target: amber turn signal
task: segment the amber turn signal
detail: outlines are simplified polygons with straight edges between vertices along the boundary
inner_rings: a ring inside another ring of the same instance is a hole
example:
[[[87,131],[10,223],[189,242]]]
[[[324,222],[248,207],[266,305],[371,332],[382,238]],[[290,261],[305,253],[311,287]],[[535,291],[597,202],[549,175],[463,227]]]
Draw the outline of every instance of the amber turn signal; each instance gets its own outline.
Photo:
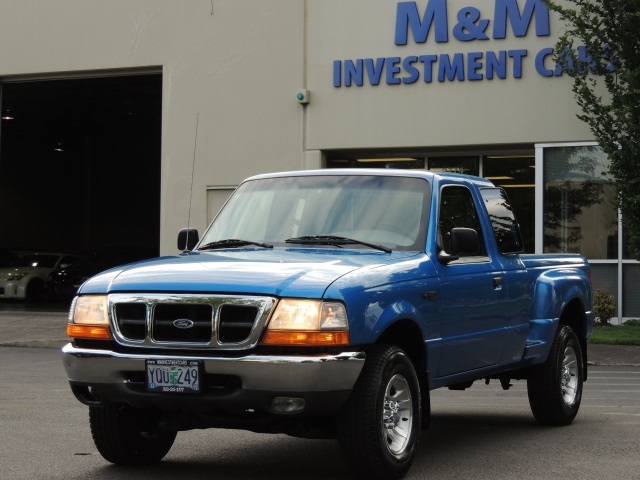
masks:
[[[278,330],[269,330],[262,342],[263,345],[296,346],[324,346],[345,345],[349,344],[349,331],[300,331]]]
[[[68,324],[67,327],[67,336],[74,338],[78,338],[102,340],[110,340],[112,339],[109,328],[105,326]]]

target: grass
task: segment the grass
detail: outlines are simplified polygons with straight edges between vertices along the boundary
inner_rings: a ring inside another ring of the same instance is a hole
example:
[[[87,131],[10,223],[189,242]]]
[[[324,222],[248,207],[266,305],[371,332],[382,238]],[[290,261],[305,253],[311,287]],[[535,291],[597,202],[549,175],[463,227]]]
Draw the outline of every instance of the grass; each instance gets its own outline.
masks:
[[[600,325],[596,325],[593,330],[593,334],[589,342],[593,344],[624,345],[631,345],[640,346],[640,326],[631,326],[626,325],[616,326],[608,325],[604,326]]]

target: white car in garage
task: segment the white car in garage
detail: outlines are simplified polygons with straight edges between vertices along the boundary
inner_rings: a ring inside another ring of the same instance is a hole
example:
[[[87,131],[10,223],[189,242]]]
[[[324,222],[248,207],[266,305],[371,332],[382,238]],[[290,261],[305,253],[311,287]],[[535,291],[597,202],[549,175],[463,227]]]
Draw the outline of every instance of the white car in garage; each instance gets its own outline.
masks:
[[[59,253],[34,253],[25,255],[15,261],[8,267],[0,268],[0,299],[38,299],[44,296],[49,275],[57,268],[70,264],[79,260],[78,256]]]

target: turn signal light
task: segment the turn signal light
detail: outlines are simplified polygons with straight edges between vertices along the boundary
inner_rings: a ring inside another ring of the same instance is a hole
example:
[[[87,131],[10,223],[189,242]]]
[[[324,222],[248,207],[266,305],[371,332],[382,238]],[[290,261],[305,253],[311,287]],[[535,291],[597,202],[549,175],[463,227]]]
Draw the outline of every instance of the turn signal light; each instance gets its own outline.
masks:
[[[102,340],[111,340],[112,338],[109,328],[107,326],[85,325],[67,324],[67,336],[74,338],[78,338]]]
[[[267,345],[292,346],[324,346],[349,345],[349,331],[296,331],[268,330],[262,344]]]

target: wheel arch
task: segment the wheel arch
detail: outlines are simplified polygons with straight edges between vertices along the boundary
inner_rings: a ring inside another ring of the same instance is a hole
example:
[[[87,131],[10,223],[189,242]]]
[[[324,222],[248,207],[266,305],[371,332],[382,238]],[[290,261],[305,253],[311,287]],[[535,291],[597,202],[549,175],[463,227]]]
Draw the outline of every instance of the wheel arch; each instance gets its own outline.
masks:
[[[423,335],[419,326],[412,320],[405,318],[397,321],[389,325],[378,337],[375,344],[389,344],[398,346],[406,353],[413,365],[417,376],[420,388],[422,412],[421,419],[421,430],[427,430],[430,426],[430,407],[429,378],[426,347],[423,339]]]
[[[419,374],[426,371],[426,352],[421,330],[415,322],[409,319],[400,319],[387,327],[378,337],[375,343],[380,344],[390,344],[395,345],[403,349],[408,355],[416,370]]]
[[[587,380],[587,342],[591,333],[590,324],[583,302],[580,298],[574,298],[565,306],[560,316],[558,329],[563,325],[567,325],[573,329],[578,337],[582,353],[583,373],[583,380]]]

